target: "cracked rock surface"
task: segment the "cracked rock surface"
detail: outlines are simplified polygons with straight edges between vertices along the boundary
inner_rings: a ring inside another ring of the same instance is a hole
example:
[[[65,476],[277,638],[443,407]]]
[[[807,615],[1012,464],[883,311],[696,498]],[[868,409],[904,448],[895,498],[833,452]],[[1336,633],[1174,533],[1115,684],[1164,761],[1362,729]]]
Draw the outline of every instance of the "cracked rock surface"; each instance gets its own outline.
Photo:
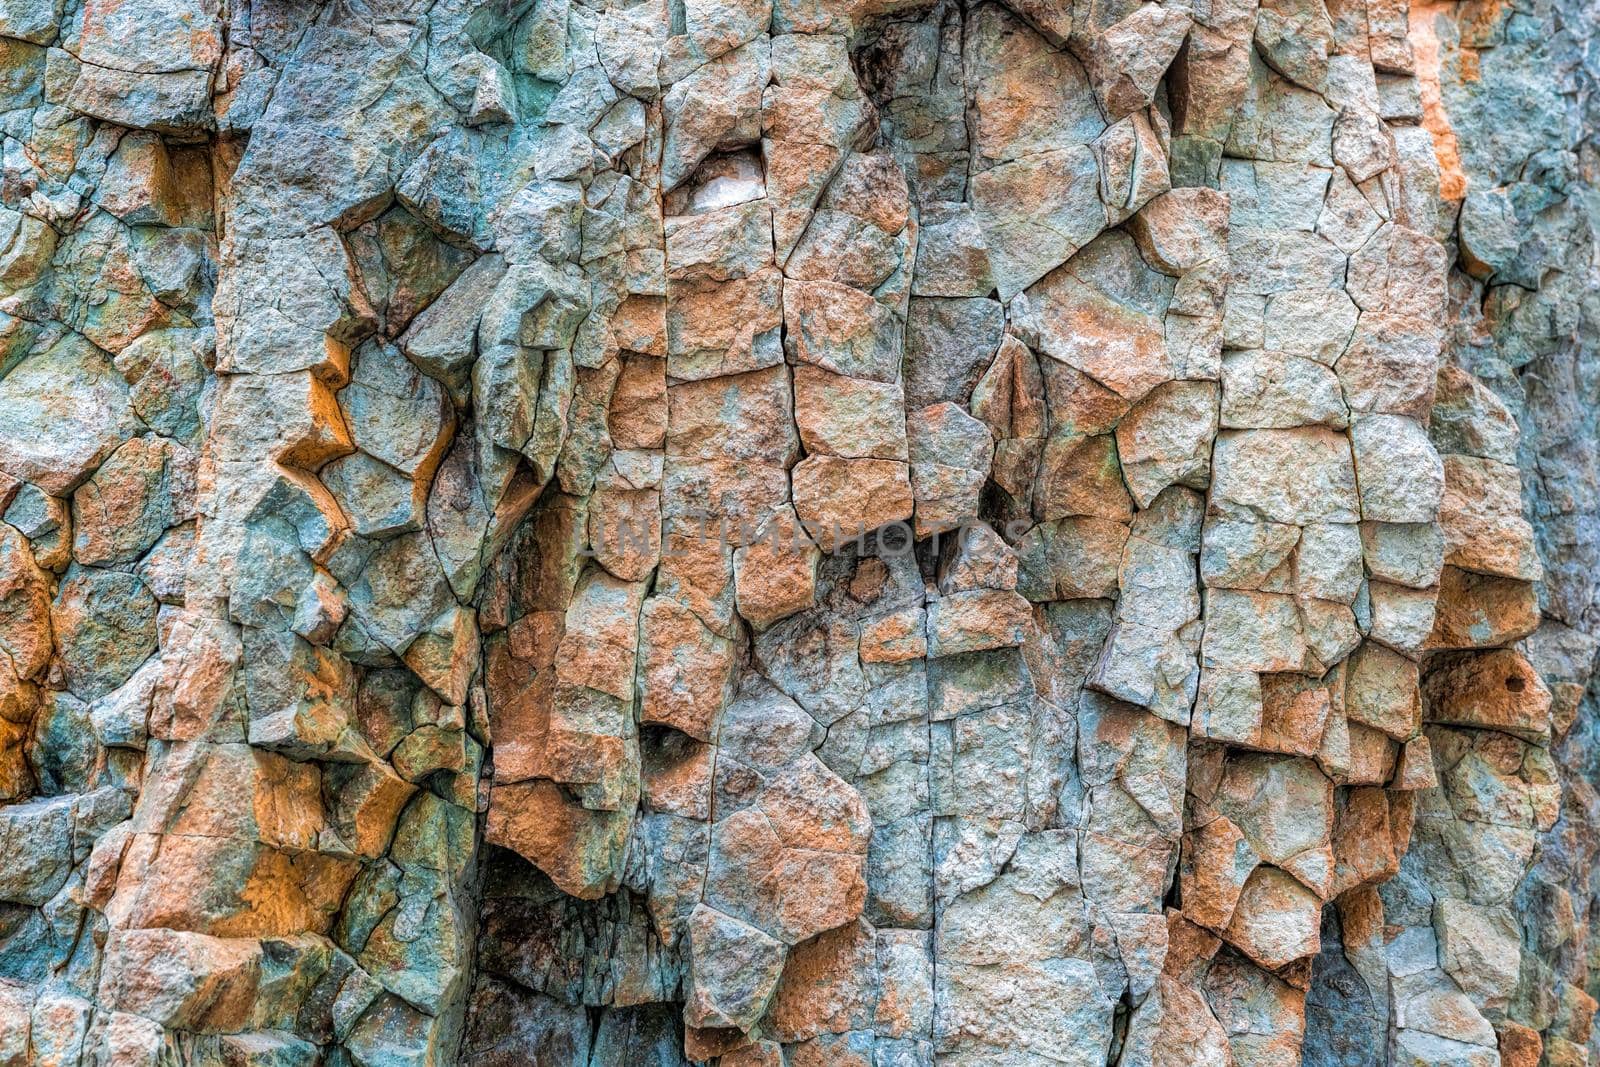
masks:
[[[1581,1067],[1600,1060],[1600,692],[1600,8],[1591,0],[0,0],[0,1067],[681,1067]]]

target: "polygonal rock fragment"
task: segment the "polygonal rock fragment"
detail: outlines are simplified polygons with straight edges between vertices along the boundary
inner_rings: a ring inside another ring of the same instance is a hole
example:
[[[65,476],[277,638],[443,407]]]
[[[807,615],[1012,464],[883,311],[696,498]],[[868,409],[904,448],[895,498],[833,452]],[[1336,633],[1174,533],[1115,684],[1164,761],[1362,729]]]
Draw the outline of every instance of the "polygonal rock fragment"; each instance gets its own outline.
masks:
[[[1216,431],[1217,385],[1207,382],[1172,382],[1158,387],[1133,406],[1117,428],[1118,455],[1135,502],[1142,508],[1149,507],[1161,490],[1170,485],[1181,485],[1204,490],[1210,479],[1210,447]]]
[[[1117,592],[1119,567],[1129,528],[1124,523],[1096,518],[1065,518],[1035,526],[1016,543],[1019,571],[1017,590],[1032,601],[1045,601],[1084,598],[1112,598]]]
[[[1295,162],[1243,161],[1226,158],[1222,161],[1221,188],[1230,198],[1230,229],[1237,232],[1252,230],[1312,230],[1328,184],[1328,171],[1322,167]]]
[[[1421,706],[1418,688],[1418,667],[1414,661],[1387,648],[1366,642],[1351,656],[1346,679],[1344,703],[1346,713],[1352,721],[1380,730],[1397,740],[1406,740],[1415,734],[1421,723]]]
[[[878,222],[837,205],[835,194],[849,177],[848,169],[828,190],[804,234],[785,265],[787,278],[802,280],[831,280],[870,292],[883,287],[900,268],[907,245],[899,232],[905,221],[903,215],[893,221],[899,225],[893,230],[885,230]],[[904,282],[903,275],[900,283],[888,286],[899,291]],[[862,158],[852,155],[850,161]]]
[[[426,500],[426,485],[417,482],[392,467],[361,451],[332,461],[319,472],[320,479],[350,522],[350,529],[360,536],[380,540],[421,529],[424,523]]]
[[[1331,665],[1336,665],[1360,644],[1359,621],[1351,607],[1335,602],[1310,598],[1300,598],[1297,602],[1308,652],[1307,662],[1302,669],[1310,674],[1320,674]]]
[[[74,333],[47,350],[26,359],[0,379],[0,436],[6,447],[0,451],[0,471],[37,485],[52,496],[69,496],[121,442],[137,432],[126,385],[99,350]]]
[[[227,441],[219,447],[224,461],[246,458],[256,462],[263,453],[286,466],[314,472],[333,459],[355,451],[333,390],[316,375],[304,370],[298,373],[230,376],[220,399],[212,428]]]
[[[1535,585],[1530,582],[1473,573],[1454,567],[1444,567],[1440,577],[1433,628],[1426,641],[1427,650],[1455,650],[1511,645],[1535,632],[1540,622]]]
[[[711,739],[717,714],[730,697],[736,680],[738,656],[733,642],[707,628],[698,616],[669,597],[657,597],[646,600],[641,615],[640,676],[640,722],[666,724],[702,741]]]
[[[1438,456],[1419,423],[1411,419],[1385,414],[1371,414],[1357,420],[1350,430],[1350,443],[1355,454],[1355,473],[1362,484],[1362,517],[1366,522],[1411,523],[1431,523],[1440,508],[1445,480]]]
[[[1358,594],[1362,578],[1362,550],[1357,527],[1352,524],[1327,523],[1308,525],[1303,530],[1294,556],[1295,582],[1298,591],[1307,596],[1343,603],[1352,602]]]
[[[345,236],[368,295],[383,322],[383,334],[389,338],[399,334],[474,262],[472,254],[440,240],[426,224],[398,204],[370,222]]]
[[[929,640],[928,649],[930,657],[936,657],[1020,645],[1025,640],[1032,618],[1032,609],[1027,600],[1008,590],[974,590],[946,596],[930,603],[928,611]]]
[[[1254,746],[1260,740],[1264,714],[1262,690],[1259,677],[1254,671],[1205,669],[1201,674],[1191,728],[1195,736]]]
[[[858,917],[865,899],[865,853],[872,822],[858,794],[808,753],[771,777],[748,806],[724,818],[713,827],[706,903],[751,923],[789,946]]]
[[[133,410],[151,429],[187,443],[194,443],[200,433],[200,389],[205,383],[205,365],[201,357],[217,343],[211,330],[151,330],[117,354],[117,370],[128,383]]]
[[[690,947],[689,988],[684,1010],[686,1024],[699,1028],[717,1027],[751,1030],[764,1013],[778,983],[786,956],[784,945],[757,928],[700,903],[690,917]]]
[[[770,58],[765,42],[755,41],[714,59],[671,87],[663,97],[665,128],[662,187],[667,190],[687,179],[699,162],[713,150],[731,143],[752,143],[759,137],[763,87],[768,82]]]
[[[1206,600],[1205,626],[1201,649],[1204,666],[1230,670],[1269,671],[1296,671],[1305,665],[1306,641],[1301,629],[1300,615],[1292,598],[1284,595],[1220,589],[1211,591]]]
[[[1247,879],[1261,860],[1232,820],[1220,816],[1185,834],[1179,871],[1184,905],[1183,915],[1189,920],[1214,930],[1226,930]]]
[[[1533,543],[1532,528],[1522,516],[1520,478],[1516,468],[1502,462],[1457,455],[1444,457],[1443,495],[1438,512],[1446,543],[1445,562],[1460,569],[1533,582],[1542,576],[1542,567]]]
[[[941,980],[936,986],[935,1042],[942,1056],[970,1055],[981,1058],[1002,1056],[1009,1050],[1031,1047],[1052,1048],[1060,1062],[1076,1067],[1102,1063],[1111,1037],[1105,995],[1090,961],[1068,958],[1041,961],[1021,961],[990,966],[953,964],[941,969]]]
[[[1491,1067],[1498,1062],[1503,1062],[1495,1049],[1484,1045],[1455,1040],[1417,1029],[1405,1029],[1397,1032],[1392,1058],[1397,1067],[1434,1067],[1441,1064],[1450,1067]]]
[[[715,787],[718,810],[724,815],[750,806],[768,782],[817,746],[822,734],[819,726],[804,709],[782,694],[763,686],[741,692],[738,699],[729,704],[718,724],[715,740],[717,762]]]
[[[1027,291],[1027,304],[1017,312],[1019,320],[1038,335],[1037,350],[1078,369],[1132,403],[1172,376],[1162,317],[1170,300],[1172,281],[1144,266],[1132,241],[1120,233],[1108,235]],[[1129,283],[1121,281],[1124,270],[1134,275]]]
[[[914,503],[908,463],[870,459],[845,459],[814,454],[797,464],[791,472],[795,511],[809,534],[824,551],[831,551],[844,542],[858,538],[889,523],[907,520],[913,515]]]
[[[647,578],[659,562],[661,543],[660,495],[656,488],[597,487],[589,499],[588,530],[589,545],[597,561],[612,574],[627,581],[641,581]],[[627,484],[622,475],[601,474],[607,480]],[[658,480],[659,465],[652,463],[651,476]]]
[[[1344,765],[1345,783],[1351,785],[1381,785],[1390,781],[1396,761],[1396,745],[1393,739],[1381,731],[1347,719],[1347,735],[1338,747],[1326,743],[1318,757],[1333,766]]]
[[[985,237],[971,206],[965,203],[934,202],[922,205],[918,234],[917,253],[911,287],[913,296],[949,297],[983,297],[995,290],[996,286]]]
[[[16,675],[22,678],[32,678],[42,673],[49,662],[52,653],[50,580],[48,575],[37,566],[24,536],[8,523],[0,526],[0,649],[9,657],[11,670],[0,672],[0,678]],[[61,648],[63,655],[71,651],[72,646],[63,641]],[[78,618],[77,625],[86,625],[90,620]]]
[[[1150,104],[1158,83],[1177,54],[1189,31],[1192,22],[1187,12],[1167,8],[1155,3],[1146,3],[1094,37],[1089,44],[1088,74],[1098,100],[1106,114],[1114,120]]]
[[[909,414],[907,420],[911,479],[915,501],[915,531],[920,538],[955,528],[978,514],[978,497],[987,478],[993,458],[993,443],[987,427],[954,403],[943,402]]]
[[[1225,513],[1283,523],[1303,524],[1316,521],[1350,523],[1360,518],[1355,472],[1346,436],[1323,428],[1223,431],[1218,437],[1213,459],[1212,509]]]
[[[774,234],[779,260],[786,258],[804,230],[815,204],[846,150],[867,121],[867,101],[850,72],[847,38],[839,33],[785,32],[773,41],[772,56],[777,85],[767,88],[763,103],[763,148],[768,194],[774,201]]]
[[[1463,900],[1445,898],[1439,901],[1434,912],[1434,927],[1439,943],[1441,965],[1483,1010],[1494,1010],[1506,1002],[1515,989],[1518,979],[1512,964],[1520,957],[1520,929],[1516,918],[1508,909],[1475,905]]]
[[[977,10],[965,37],[965,59],[976,75],[971,91],[976,122],[975,147],[983,160],[1000,163],[1042,151],[1068,148],[1090,142],[1105,126],[1090,94],[1088,80],[1077,59],[1069,52],[1051,45],[1028,25],[1002,7]]]
[[[1045,444],[1038,477],[1033,487],[1033,513],[1036,518],[1046,521],[1072,516],[1086,516],[1125,522],[1131,517],[1132,505],[1118,462],[1114,437],[1110,433],[1087,437],[1069,433],[1054,434]]]
[[[1348,422],[1349,414],[1335,373],[1318,362],[1274,351],[1254,350],[1228,353],[1223,357],[1221,425],[1229,429],[1286,428],[1319,424],[1342,429]]]
[[[372,638],[397,655],[403,655],[420,630],[455,600],[432,543],[426,532],[415,532],[382,542],[347,589],[351,614]]]
[[[1204,527],[1200,559],[1201,576],[1207,587],[1247,589],[1269,592],[1290,592],[1296,588],[1295,551],[1303,535],[1300,527],[1282,523],[1253,521],[1249,519],[1213,518]],[[1311,585],[1318,585],[1313,567]]]
[[[1423,716],[1428,721],[1503,731],[1535,743],[1549,735],[1551,694],[1538,673],[1521,654],[1508,648],[1483,652],[1453,653],[1436,658],[1422,684],[1425,701]]]
[[[459,706],[466,705],[469,685],[477,669],[479,658],[479,633],[475,611],[452,605],[420,631],[405,653],[404,662],[449,705]]]
[[[1262,7],[1255,29],[1255,42],[1264,60],[1276,71],[1297,84],[1318,93],[1324,93],[1328,87],[1329,53],[1334,44],[1334,28],[1325,9],[1316,5],[1278,0]]]
[[[349,250],[331,228],[321,227],[301,236],[238,241],[231,253],[233,269],[224,271],[217,296],[219,310],[238,326],[218,333],[218,369],[232,373],[289,374],[308,371],[337,389],[349,373],[351,346],[373,327],[374,314],[359,284]]]
[[[1474,374],[1449,364],[1438,367],[1433,406],[1430,412],[1429,433],[1441,455],[1456,454],[1515,464],[1520,431],[1515,418],[1502,401]]]
[[[132,836],[118,872],[117,891],[107,906],[107,917],[115,929],[148,930],[179,928],[217,936],[282,937],[329,929],[358,866],[351,858],[312,851],[285,849],[224,836],[137,833]]]
[[[327,771],[334,801],[329,812],[332,828],[351,851],[364,858],[375,859],[383,855],[388,848],[401,811],[417,788],[396,774],[380,760],[364,763],[331,766]]]
[[[772,262],[771,214],[764,198],[690,215],[669,217],[665,221],[666,262],[668,279],[676,281],[701,281],[722,282],[750,276]]]
[[[74,109],[120,125],[191,136],[215,125],[209,106],[211,71],[220,58],[224,39],[216,8],[183,0],[170,1],[131,11],[115,7],[87,21],[77,45],[76,77],[66,82],[65,102]]]
[[[431,723],[425,723],[414,730],[396,746],[389,758],[399,776],[407,782],[420,783],[439,770],[454,774],[467,768],[471,760],[474,745],[459,728],[447,728]]]
[[[1171,184],[1164,141],[1168,130],[1159,113],[1153,122],[1148,112],[1136,112],[1115,122],[1092,145],[1100,175],[1100,198],[1105,207],[1109,223],[1120,223],[1136,212],[1153,198],[1170,190]]]
[[[59,584],[50,612],[51,624],[66,686],[80,699],[94,700],[122,685],[157,647],[157,604],[146,586],[135,575],[104,569],[72,566]]]
[[[686,30],[691,38],[708,57],[713,57],[754,39],[768,28],[771,14],[768,0],[727,4],[694,0],[686,4],[685,13]]]
[[[1419,735],[1410,739],[1403,748],[1390,788],[1398,791],[1433,789],[1439,784],[1433,761],[1431,743],[1426,735]]]
[[[45,904],[63,884],[72,867],[71,847],[75,818],[74,803],[72,797],[53,797],[12,804],[0,809],[0,887],[0,898],[10,903],[37,906]]]
[[[1514,259],[1520,243],[1521,234],[1512,199],[1504,188],[1471,191],[1463,201],[1458,231],[1462,264],[1474,277],[1487,279]]]
[[[325,759],[337,762],[360,762],[371,755],[353,722],[356,695],[355,676],[348,662],[336,653],[312,646],[293,634],[248,627],[244,629],[245,669],[242,676],[250,714],[249,737],[252,744],[299,759]]]
[[[1379,312],[1364,312],[1346,350],[1336,364],[1344,396],[1353,412],[1403,415],[1424,419],[1432,407],[1437,364],[1442,334],[1432,321]]]
[[[975,589],[1015,589],[1017,584],[1018,568],[1015,553],[992,528],[982,522],[972,522],[963,525],[946,545],[937,570],[937,582],[940,593],[947,594]]]
[[[1395,165],[1398,161],[1394,139],[1383,120],[1373,110],[1357,105],[1349,105],[1342,110],[1335,121],[1333,132],[1333,153],[1335,162],[1343,168],[1352,181],[1359,185]]]
[[[584,807],[565,794],[561,787],[546,779],[496,786],[492,789],[484,840],[513,850],[536,865],[564,892],[582,899],[595,899],[615,890],[620,880],[625,848],[635,818],[632,806],[612,811],[595,811]]]
[[[1291,356],[1314,360],[1331,367],[1344,351],[1356,326],[1359,311],[1341,288],[1319,289],[1291,290],[1274,294],[1267,303],[1262,347]]]
[[[816,568],[821,552],[801,526],[792,508],[787,507],[770,519],[754,541],[734,551],[736,605],[740,614],[755,627],[762,628],[784,617],[814,606],[816,593]]]
[[[82,564],[126,564],[146,554],[167,527],[192,518],[193,456],[188,450],[153,435],[131,440],[116,451],[73,496],[74,555]]]
[[[1319,235],[1297,230],[1249,230],[1230,232],[1229,262],[1230,266],[1229,286],[1230,294],[1236,289],[1242,294],[1269,296],[1287,291],[1312,288],[1339,288],[1347,268],[1347,257],[1334,245]]]
[[[59,31],[58,24],[62,11],[52,3],[22,1],[7,3],[0,12],[0,22],[3,26],[5,36],[39,45],[44,45],[53,41]]]
[[[462,396],[476,351],[473,342],[479,321],[490,296],[499,284],[507,269],[502,257],[491,253],[474,260],[437,299],[415,317],[397,343],[405,355],[430,377],[441,382],[456,396]]]
[[[881,382],[893,382],[899,371],[903,326],[891,308],[858,289],[830,281],[790,282],[783,286],[784,319],[787,326],[786,347],[793,359],[836,373]]]
[[[1411,524],[1396,524],[1369,522],[1360,526],[1365,565],[1373,577],[1396,584],[1417,588],[1428,588],[1440,583],[1444,552],[1444,538],[1439,526],[1433,523]]]
[[[1434,624],[1436,590],[1417,590],[1381,582],[1370,582],[1367,588],[1367,631],[1372,640],[1381,642],[1406,655],[1419,655]]]
[[[1287,865],[1300,853],[1327,845],[1334,824],[1333,785],[1311,760],[1296,757],[1249,754],[1231,754],[1212,802],[1217,810],[1234,822],[1264,863]]]
[[[801,441],[808,453],[820,453],[850,458],[907,459],[905,402],[900,382],[883,383],[835,374],[803,363],[794,368],[795,417]]]
[[[1110,635],[1088,681],[1091,687],[1147,709],[1170,722],[1186,723],[1200,676],[1194,656],[1199,637],[1195,624],[1202,610],[1195,580],[1193,554],[1184,549],[1157,544],[1136,534],[1126,542],[1118,580],[1121,590]]]
[[[1395,1021],[1408,1030],[1445,1037],[1452,1041],[1493,1048],[1495,1043],[1494,1030],[1465,994],[1442,972],[1431,969],[1412,974],[1396,976],[1393,993]]]
[[[1332,702],[1336,692],[1336,683],[1329,685],[1326,680],[1291,674],[1270,674],[1261,676],[1261,732],[1258,744],[1262,749],[1308,757],[1315,757],[1323,746],[1330,718],[1335,714]]]
[[[1135,214],[1130,227],[1142,253],[1152,265],[1168,274],[1179,276],[1201,264],[1220,260],[1227,254],[1228,198],[1216,190],[1201,187],[1174,189],[1154,198]]]
[[[1344,254],[1351,254],[1359,251],[1386,222],[1380,210],[1387,212],[1387,203],[1374,187],[1379,183],[1369,183],[1369,190],[1374,194],[1371,198],[1354,184],[1341,167],[1333,171],[1325,203],[1317,219],[1316,232]]]
[[[1419,232],[1392,223],[1381,230],[1351,257],[1349,295],[1363,311],[1377,311],[1432,321],[1445,302],[1446,255],[1440,243]]]
[[[1277,968],[1317,952],[1320,946],[1319,932],[1321,901],[1307,888],[1285,871],[1263,865],[1253,873],[1245,886],[1224,937],[1248,957],[1266,968]]]
[[[1209,1008],[1202,995],[1175,979],[1164,975],[1158,979],[1155,988],[1131,1017],[1124,1061],[1131,1067],[1176,1067],[1180,1063],[1196,1067],[1225,1067],[1234,1061],[1226,1033]]]
[[[1000,304],[988,298],[952,299],[933,299],[917,297],[908,301],[904,379],[907,410],[921,409],[942,401],[966,405],[992,356],[1003,341],[1004,312]]]
[[[941,912],[933,940],[938,958],[957,964],[989,965],[1022,960],[1045,960],[1069,956],[1086,933],[1081,902],[1069,891],[1052,865],[1052,852],[1065,852],[1066,858],[1073,858],[1070,844],[1064,851],[1059,843],[1030,837],[1013,860],[1013,866],[989,883],[954,898]]]
[[[862,663],[902,663],[925,658],[927,654],[926,621],[925,612],[904,609],[864,624],[861,631],[859,653]]]
[[[407,475],[414,475],[426,482],[442,456],[455,418],[440,385],[419,371],[393,346],[369,344],[357,351],[350,382],[337,396],[354,445]]]
[[[121,930],[109,939],[106,951],[105,995],[110,1004],[136,1012],[163,1025],[191,1029],[228,1031],[241,1028],[250,1018],[259,989],[262,943],[246,938],[221,938],[172,930]]]
[[[990,259],[1001,299],[1007,301],[1067,260],[1106,227],[1106,216],[1098,198],[1099,175],[1093,154],[1086,146],[1037,153],[982,171],[971,179],[971,203],[990,250]]]
[[[783,361],[783,347],[779,335],[783,321],[782,274],[775,269],[760,271],[748,278],[722,283],[671,283],[668,288],[666,319],[668,369],[672,377],[687,380],[739,373],[773,365]]]

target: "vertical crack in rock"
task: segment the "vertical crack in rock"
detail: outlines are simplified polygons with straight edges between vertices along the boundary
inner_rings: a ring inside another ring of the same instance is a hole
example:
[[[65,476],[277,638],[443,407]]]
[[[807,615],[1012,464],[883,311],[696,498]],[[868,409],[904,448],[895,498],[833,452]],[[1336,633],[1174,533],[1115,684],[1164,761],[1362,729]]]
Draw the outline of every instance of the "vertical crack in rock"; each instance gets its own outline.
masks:
[[[1063,0],[389,0],[284,6],[250,0],[0,0],[0,1045],[0,1065],[862,1065],[1577,1067],[1600,1052],[1594,1033],[1600,615],[1594,3],[1264,0],[1068,3]]]

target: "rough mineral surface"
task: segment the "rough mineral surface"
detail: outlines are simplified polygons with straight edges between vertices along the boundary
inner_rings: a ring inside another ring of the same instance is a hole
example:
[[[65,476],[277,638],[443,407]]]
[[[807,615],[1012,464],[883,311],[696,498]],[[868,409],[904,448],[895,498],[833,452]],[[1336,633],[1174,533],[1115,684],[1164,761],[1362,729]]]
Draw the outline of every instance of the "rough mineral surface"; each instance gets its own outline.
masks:
[[[0,1067],[678,1067],[1584,1067],[1600,1059],[1600,693],[1600,9],[1594,0],[307,0],[303,0],[0,0]]]

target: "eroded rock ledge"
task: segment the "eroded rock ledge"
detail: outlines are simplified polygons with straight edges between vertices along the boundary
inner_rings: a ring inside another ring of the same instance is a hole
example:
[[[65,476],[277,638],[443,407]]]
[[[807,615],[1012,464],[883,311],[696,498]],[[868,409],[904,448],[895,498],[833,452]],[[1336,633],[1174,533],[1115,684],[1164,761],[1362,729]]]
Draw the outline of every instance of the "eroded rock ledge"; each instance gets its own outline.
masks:
[[[823,0],[276,2],[0,0],[0,1065],[114,1065],[969,1065],[1574,1067],[1591,1062],[1600,724],[1591,684],[1600,636],[1594,3],[1150,2]]]

